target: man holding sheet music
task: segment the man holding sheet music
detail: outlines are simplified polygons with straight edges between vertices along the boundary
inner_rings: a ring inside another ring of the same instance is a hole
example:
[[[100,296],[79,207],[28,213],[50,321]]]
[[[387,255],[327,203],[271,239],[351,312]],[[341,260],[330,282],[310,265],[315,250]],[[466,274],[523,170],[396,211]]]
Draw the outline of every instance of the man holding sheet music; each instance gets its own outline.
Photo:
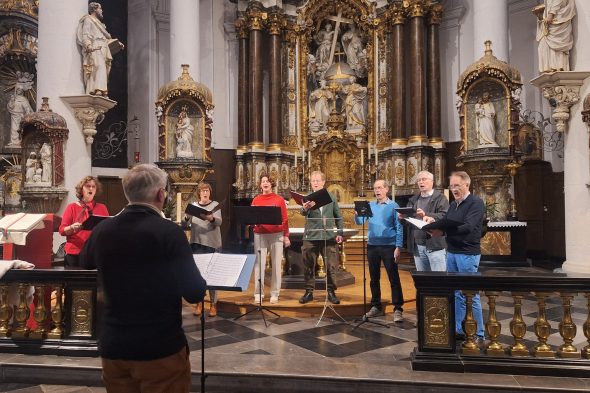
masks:
[[[301,248],[304,266],[305,294],[298,300],[302,305],[313,300],[313,293],[315,286],[315,270],[317,257],[321,254],[327,267],[327,280],[328,300],[334,304],[340,304],[339,300],[335,293],[334,275],[338,267],[338,254],[336,243],[343,242],[343,221],[338,204],[334,195],[328,193],[332,202],[316,208],[316,202],[312,200],[305,201],[301,210],[301,215],[306,216],[302,248]],[[311,187],[314,192],[322,190],[325,184],[325,174],[319,171],[313,171],[310,176]]]
[[[407,247],[413,254],[417,271],[446,271],[446,244],[444,236],[434,237],[430,236],[426,231],[419,230],[412,225],[408,225]],[[414,217],[420,219],[427,217],[431,217],[437,220],[445,216],[449,207],[449,203],[446,197],[440,192],[433,189],[434,181],[434,177],[432,173],[428,171],[422,171],[417,174],[417,185],[420,192],[409,199],[407,206],[415,209]],[[406,217],[406,215],[400,214],[400,218]]]
[[[161,211],[166,199],[167,173],[152,164],[140,164],[131,169],[122,180],[123,189],[129,204],[122,212],[98,226],[94,230],[81,254],[80,262],[83,267],[91,269],[97,268],[100,290],[103,296],[103,323],[99,336],[99,352],[102,358],[103,380],[108,392],[189,392],[191,384],[191,371],[188,346],[182,326],[182,298],[191,303],[201,302],[204,296],[206,284],[197,267],[185,235],[181,228],[164,217]]]
[[[382,261],[390,283],[392,300],[394,307],[394,322],[403,322],[403,308],[404,300],[397,263],[399,260],[403,243],[403,229],[395,210],[400,205],[388,198],[389,185],[387,181],[380,179],[375,181],[373,188],[376,200],[369,203],[373,215],[368,220],[368,232],[367,255],[370,275],[371,303],[371,309],[367,312],[366,317],[371,318],[384,315],[383,306],[381,300],[380,277]],[[357,216],[355,210],[355,220],[360,226],[366,218]]]
[[[477,272],[481,255],[481,229],[485,211],[484,201],[469,192],[470,178],[466,172],[458,171],[451,174],[449,182],[449,186],[454,198],[444,219],[461,222],[459,226],[445,228],[447,247],[447,272]],[[455,304],[456,334],[460,336],[464,335],[461,324],[465,316],[466,311],[465,298],[461,291],[455,291]],[[480,340],[484,340],[484,324],[479,294],[473,297],[473,314],[478,326],[477,335]],[[443,231],[439,229],[429,230],[432,236],[443,236]],[[427,217],[426,222],[434,222],[435,218]]]

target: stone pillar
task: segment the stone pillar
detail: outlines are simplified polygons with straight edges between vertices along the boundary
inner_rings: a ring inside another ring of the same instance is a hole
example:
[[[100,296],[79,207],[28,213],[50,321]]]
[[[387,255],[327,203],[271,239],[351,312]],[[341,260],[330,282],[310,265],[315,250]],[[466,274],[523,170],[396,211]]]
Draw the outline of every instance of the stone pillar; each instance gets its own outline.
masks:
[[[428,16],[427,39],[428,56],[427,57],[427,81],[428,79],[427,93],[428,100],[427,107],[427,134],[431,144],[442,144],[441,131],[441,87],[440,64],[439,35],[439,28],[442,18],[442,5],[435,3],[432,7]]]
[[[269,75],[269,144],[268,148],[272,150],[276,149],[280,149],[281,145],[282,130],[281,101],[282,76],[281,71],[282,31],[284,20],[279,8],[273,11],[269,16],[269,42],[270,51],[269,62],[270,62]]]
[[[263,84],[262,53],[262,36],[263,20],[262,5],[258,2],[251,2],[248,7],[246,13],[248,17],[249,39],[249,98],[248,102],[249,112],[249,138],[248,145],[252,147],[263,147]]]
[[[490,40],[494,47],[494,55],[499,59],[506,62],[509,62],[508,51],[509,46],[508,39],[508,13],[507,0],[495,0],[491,1],[473,1],[474,41],[473,39],[474,51],[474,61],[477,61],[481,56],[481,50],[482,46],[486,40]]]
[[[65,158],[64,169],[65,180],[64,186],[69,192],[62,204],[59,214],[63,213],[63,208],[68,204],[76,200],[74,189],[76,184],[85,176],[91,174],[91,153],[90,146],[86,144],[80,123],[75,117],[73,111],[59,97],[69,95],[84,95],[85,91],[82,79],[82,60],[76,40],[76,32],[79,20],[84,15],[88,13],[88,0],[54,0],[39,2],[39,19],[38,30],[39,34],[37,64],[37,104],[39,110],[43,97],[49,97],[49,106],[52,110],[65,118],[69,131],[64,151]]]
[[[170,0],[170,78],[175,80],[182,70],[181,64],[187,64],[190,66],[191,74],[195,81],[200,81],[200,47],[199,42],[200,38],[199,31],[199,1],[191,0]]]
[[[236,27],[239,41],[238,68],[238,149],[245,149],[248,142],[249,118],[249,43],[248,39],[249,35],[246,18],[242,16],[236,20]]]
[[[392,144],[407,145],[406,131],[405,94],[404,71],[405,66],[404,47],[404,29],[405,17],[402,9],[394,9],[392,18],[391,37],[392,46],[391,67],[390,66],[392,84],[390,105],[391,109]]]
[[[410,21],[410,102],[410,131],[409,144],[427,142],[426,131],[426,85],[425,70],[426,66],[424,14],[426,10],[425,5],[421,2],[415,2],[410,5],[409,13]]]

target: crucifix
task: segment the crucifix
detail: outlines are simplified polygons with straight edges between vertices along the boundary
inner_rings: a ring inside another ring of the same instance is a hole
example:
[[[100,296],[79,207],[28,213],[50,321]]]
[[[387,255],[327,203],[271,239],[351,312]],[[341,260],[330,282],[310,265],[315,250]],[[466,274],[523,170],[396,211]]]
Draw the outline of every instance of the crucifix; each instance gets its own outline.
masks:
[[[339,8],[337,16],[330,16],[325,19],[331,20],[336,22],[334,33],[331,46],[329,61],[329,65],[333,64],[333,59],[335,52],[336,45],[338,38],[340,26],[341,23],[352,24],[355,22],[351,19],[342,17],[342,10]],[[321,26],[321,21],[318,21],[318,25],[317,29],[319,30],[320,24]]]

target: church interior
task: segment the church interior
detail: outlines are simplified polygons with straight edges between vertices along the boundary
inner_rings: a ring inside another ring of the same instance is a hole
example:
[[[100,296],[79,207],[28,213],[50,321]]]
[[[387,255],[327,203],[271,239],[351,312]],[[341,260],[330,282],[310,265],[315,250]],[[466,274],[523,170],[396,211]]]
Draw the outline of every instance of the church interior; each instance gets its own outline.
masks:
[[[590,27],[590,1],[579,0],[101,0],[99,9],[87,0],[0,0],[0,215],[43,214],[44,229],[34,230],[19,244],[0,223],[0,241],[4,258],[34,262],[36,269],[0,271],[0,391],[103,391],[97,348],[97,328],[101,317],[96,272],[64,268],[64,237],[56,230],[67,206],[80,198],[75,187],[86,176],[95,176],[103,188],[96,198],[113,216],[127,205],[121,179],[135,164],[154,163],[169,175],[164,216],[182,226],[187,206],[199,200],[199,183],[210,184],[211,199],[220,203],[222,248],[225,253],[254,254],[253,232],[238,213],[260,193],[261,176],[272,178],[273,191],[286,202],[291,245],[282,252],[281,301],[265,310],[234,320],[238,315],[255,309],[253,277],[246,292],[219,291],[218,316],[194,317],[192,304],[183,304],[183,322],[191,353],[193,391],[204,391],[200,358],[205,358],[208,392],[336,392],[401,390],[410,392],[571,391],[590,391],[590,247],[585,230],[590,218]],[[405,301],[403,322],[395,321],[385,270],[381,273],[381,291],[387,302],[382,326],[354,322],[367,311],[366,229],[355,222],[355,202],[374,200],[373,183],[385,179],[392,199],[403,207],[418,192],[417,177],[423,170],[433,174],[433,188],[452,200],[448,177],[457,170],[471,175],[470,192],[483,200],[489,224],[481,243],[480,272],[469,276],[416,271],[411,251],[405,242],[399,267]],[[316,301],[300,305],[304,286],[302,246],[305,219],[290,192],[312,193],[311,173],[325,173],[325,188],[335,197],[342,215],[344,242],[337,247],[338,267],[334,276],[341,302],[333,306],[323,299],[328,267],[322,256],[316,261]],[[473,314],[466,313],[464,342],[454,336],[454,290],[465,292],[468,306],[479,292],[486,322],[486,342],[476,343]],[[94,34],[103,41],[97,47],[87,39]],[[34,305],[27,302],[29,287],[34,288]],[[270,255],[263,268],[270,277]]]

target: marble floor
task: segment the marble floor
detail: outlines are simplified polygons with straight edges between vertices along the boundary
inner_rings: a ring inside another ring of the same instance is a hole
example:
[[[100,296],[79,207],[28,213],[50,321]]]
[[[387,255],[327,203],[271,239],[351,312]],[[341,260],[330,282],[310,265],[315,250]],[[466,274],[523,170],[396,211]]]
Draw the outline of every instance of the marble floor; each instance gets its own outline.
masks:
[[[416,345],[416,312],[409,304],[402,323],[394,323],[391,313],[375,320],[385,323],[387,327],[366,323],[355,330],[353,317],[343,321],[329,310],[321,321],[316,317],[275,317],[267,313],[269,323],[267,327],[258,311],[235,321],[235,314],[220,313],[217,317],[205,319],[205,351],[206,391],[217,392],[354,392],[359,391],[384,392],[396,389],[402,392],[417,392],[530,391],[590,391],[590,379],[521,376],[517,375],[467,374],[411,371],[410,355]],[[96,358],[66,358],[55,356],[35,356],[0,354],[0,368],[4,381],[11,381],[12,385],[0,385],[0,392],[105,392],[100,386],[100,360]],[[192,315],[193,308],[187,305],[183,311],[185,329],[191,352],[194,391],[200,391],[201,341],[201,320]],[[512,299],[506,296],[497,300],[497,316],[503,326],[502,343],[511,343],[508,327],[512,312]],[[561,314],[560,300],[556,297],[549,299],[547,314],[552,323],[552,334],[549,344],[560,345],[557,327]],[[523,315],[528,327],[526,344],[530,347],[534,336],[532,328],[536,311],[536,301],[528,296],[523,303]],[[585,298],[577,296],[574,303],[573,318],[579,327],[586,319]],[[19,366],[24,367],[37,377],[38,383],[27,383]],[[581,328],[573,344],[580,348],[586,344]],[[56,384],[68,384],[76,386],[61,387]]]

